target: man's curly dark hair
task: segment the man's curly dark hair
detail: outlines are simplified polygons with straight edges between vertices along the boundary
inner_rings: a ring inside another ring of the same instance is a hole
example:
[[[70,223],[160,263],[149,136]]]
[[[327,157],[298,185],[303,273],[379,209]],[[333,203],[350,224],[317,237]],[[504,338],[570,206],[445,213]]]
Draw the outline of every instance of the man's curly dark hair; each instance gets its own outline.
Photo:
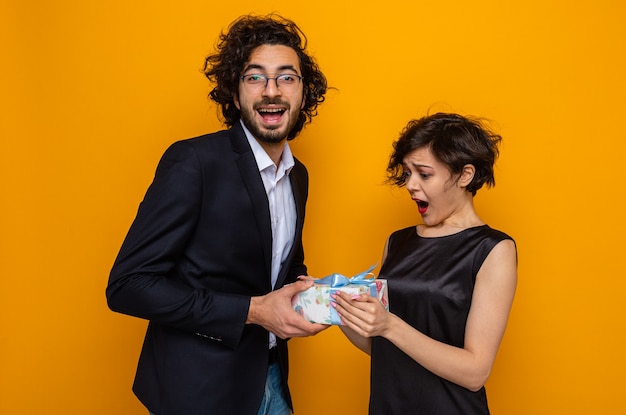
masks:
[[[258,47],[264,45],[282,45],[292,48],[299,57],[302,77],[304,106],[295,125],[288,135],[289,140],[295,138],[302,129],[317,113],[317,106],[323,102],[327,87],[327,81],[314,59],[306,51],[307,41],[306,37],[299,27],[292,21],[274,14],[263,16],[246,15],[239,18],[230,25],[227,32],[222,32],[217,43],[216,52],[206,57],[202,73],[215,85],[208,96],[220,106],[225,124],[230,127],[240,119],[240,110],[235,106],[234,99],[237,93],[241,74],[251,54]]]

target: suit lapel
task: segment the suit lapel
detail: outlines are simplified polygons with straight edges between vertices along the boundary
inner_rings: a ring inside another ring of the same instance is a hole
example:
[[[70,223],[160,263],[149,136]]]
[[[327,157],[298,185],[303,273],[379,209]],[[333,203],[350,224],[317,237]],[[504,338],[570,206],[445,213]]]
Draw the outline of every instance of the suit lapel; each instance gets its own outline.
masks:
[[[266,265],[268,291],[271,287],[272,230],[271,229],[269,204],[264,186],[259,172],[257,163],[241,125],[237,122],[230,130],[233,151],[241,155],[236,162],[247,190],[252,201],[259,233],[261,237]],[[305,214],[306,188],[305,178],[298,174],[297,161],[289,176],[296,207],[296,226],[293,245],[285,263],[290,264],[295,249],[302,237],[303,222]],[[282,287],[290,267],[281,267],[276,283],[276,287]]]
[[[298,238],[300,234],[303,227],[304,216],[305,202],[305,196],[302,191],[306,188],[306,183],[303,183],[303,178],[297,172],[295,165],[290,175],[290,180],[293,193],[295,200],[296,205],[297,221],[296,228],[297,232],[295,237]]]
[[[231,139],[233,150],[241,156],[237,159],[237,165],[246,188],[252,202],[259,234],[261,238],[266,266],[267,280],[267,286],[271,288],[271,283],[270,279],[271,273],[272,241],[272,235],[270,219],[269,203],[267,199],[267,195],[259,172],[257,163],[240,123],[236,123],[230,131]]]
[[[305,205],[306,195],[303,193],[306,188],[306,183],[303,182],[303,177],[298,172],[297,166],[298,162],[296,160],[296,165],[291,171],[289,176],[296,207],[296,225],[293,244],[285,262],[289,265],[292,261],[294,251],[301,240],[305,213]],[[281,267],[276,284],[277,288],[283,285],[289,271],[289,267]]]

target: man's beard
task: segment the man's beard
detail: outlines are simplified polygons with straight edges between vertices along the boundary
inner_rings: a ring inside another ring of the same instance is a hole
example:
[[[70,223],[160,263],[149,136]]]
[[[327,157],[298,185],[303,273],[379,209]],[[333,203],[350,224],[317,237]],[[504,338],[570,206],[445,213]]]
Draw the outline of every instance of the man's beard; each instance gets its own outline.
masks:
[[[242,120],[245,126],[256,139],[262,142],[269,143],[279,143],[288,136],[289,131],[283,131],[279,129],[273,129],[261,128],[258,124],[252,123],[244,117],[242,112]]]
[[[262,142],[274,144],[279,143],[289,136],[289,134],[293,129],[297,122],[300,114],[298,113],[289,115],[296,115],[290,118],[286,128],[282,127],[271,128],[264,127],[257,123],[255,118],[256,108],[252,109],[252,113],[246,109],[242,108],[240,112],[241,119],[246,127],[257,140]],[[283,103],[286,107],[286,112],[289,112],[291,107]],[[260,104],[268,105],[267,104],[276,102],[265,101]]]

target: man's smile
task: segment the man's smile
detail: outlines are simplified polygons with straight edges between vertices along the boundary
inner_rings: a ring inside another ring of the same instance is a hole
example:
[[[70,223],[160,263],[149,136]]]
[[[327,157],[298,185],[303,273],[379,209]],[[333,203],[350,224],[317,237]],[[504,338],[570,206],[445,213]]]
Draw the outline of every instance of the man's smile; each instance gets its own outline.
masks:
[[[257,109],[257,113],[262,117],[265,122],[269,124],[273,124],[279,122],[286,111],[286,109],[281,107],[282,108],[276,107],[263,107]]]

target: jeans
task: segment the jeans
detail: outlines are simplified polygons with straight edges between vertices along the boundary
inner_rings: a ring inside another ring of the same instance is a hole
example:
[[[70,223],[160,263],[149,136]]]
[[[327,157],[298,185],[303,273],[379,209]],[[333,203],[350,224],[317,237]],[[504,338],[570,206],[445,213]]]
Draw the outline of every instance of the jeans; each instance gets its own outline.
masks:
[[[284,398],[281,382],[281,375],[278,363],[272,363],[268,368],[268,372],[263,399],[257,415],[291,415],[291,411]]]

